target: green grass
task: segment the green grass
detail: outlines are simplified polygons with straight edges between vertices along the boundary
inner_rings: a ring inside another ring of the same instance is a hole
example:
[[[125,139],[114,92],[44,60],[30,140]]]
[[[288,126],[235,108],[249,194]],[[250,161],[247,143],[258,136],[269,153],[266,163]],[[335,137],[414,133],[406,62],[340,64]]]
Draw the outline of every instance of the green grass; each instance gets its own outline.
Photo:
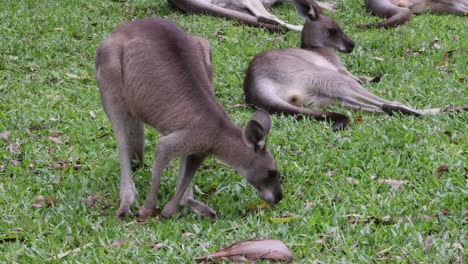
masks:
[[[468,115],[464,113],[425,117],[388,116],[354,112],[338,107],[332,109],[365,120],[361,123],[354,122],[346,131],[333,133],[328,124],[307,119],[297,120],[288,116],[273,116],[273,126],[269,143],[286,178],[284,184],[285,199],[273,209],[249,210],[259,199],[250,186],[230,168],[210,158],[204,163],[209,167],[198,173],[194,181],[198,188],[196,195],[217,211],[219,217],[213,222],[183,210],[171,220],[155,218],[142,225],[132,220],[120,221],[114,216],[118,206],[119,167],[116,145],[110,125],[102,109],[93,71],[93,56],[98,43],[108,36],[119,22],[156,15],[174,20],[188,32],[208,38],[212,44],[215,73],[215,91],[219,100],[236,123],[243,125],[253,111],[235,105],[243,103],[242,80],[250,59],[259,52],[276,48],[298,47],[300,35],[295,32],[276,34],[223,19],[182,13],[160,0],[111,1],[83,0],[66,1],[2,0],[0,17],[0,132],[11,131],[10,142],[20,144],[19,151],[10,151],[8,142],[0,138],[0,262],[43,263],[70,249],[82,248],[61,259],[71,263],[121,262],[190,263],[193,257],[203,255],[240,240],[263,238],[280,239],[289,245],[298,263],[363,263],[386,262],[461,263],[467,258],[463,250],[467,237],[467,132]],[[360,0],[338,0],[338,11],[331,14],[357,43],[355,51],[342,57],[350,72],[362,75],[385,73],[380,83],[364,85],[373,92],[388,99],[401,101],[418,108],[443,106],[448,104],[467,105],[468,21],[466,17],[423,15],[416,16],[406,25],[391,30],[360,30],[355,25],[379,20],[368,15]],[[136,172],[135,179],[140,195],[135,209],[141,204],[148,188],[153,150],[158,138],[157,132],[147,129],[145,168]],[[160,191],[160,207],[169,199],[175,186],[177,161],[166,172]],[[283,4],[274,8],[272,12],[293,23],[302,23],[291,4]],[[55,198],[48,207],[33,208],[38,196]],[[90,195],[104,196],[93,209],[81,202]],[[407,181],[399,190],[380,182],[385,179]],[[294,220],[284,223],[272,223],[269,218],[296,216]],[[449,171],[442,172],[439,180],[434,176],[437,169],[447,163]],[[451,50],[448,67],[444,67],[444,54]],[[359,180],[357,185],[349,184],[347,177]],[[440,50],[430,44],[437,38]],[[152,248],[157,242],[164,245],[159,250]],[[124,245],[108,246],[122,239]],[[38,137],[29,136],[28,129]]]

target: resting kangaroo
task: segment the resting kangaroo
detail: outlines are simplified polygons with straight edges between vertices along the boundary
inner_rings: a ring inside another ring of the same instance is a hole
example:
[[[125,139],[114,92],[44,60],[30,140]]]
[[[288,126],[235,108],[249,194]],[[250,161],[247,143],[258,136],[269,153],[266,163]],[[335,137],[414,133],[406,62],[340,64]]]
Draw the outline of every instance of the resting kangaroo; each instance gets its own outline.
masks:
[[[166,205],[161,213],[163,217],[171,217],[181,204],[200,214],[213,217],[214,213],[207,205],[193,199],[191,181],[196,171],[207,156],[212,154],[234,168],[256,188],[264,200],[271,203],[278,203],[282,198],[279,175],[274,157],[266,147],[266,138],[272,125],[268,113],[262,110],[255,112],[244,131],[235,126],[215,98],[212,89],[212,73],[209,42],[202,38],[188,35],[173,22],[158,18],[152,18],[129,22],[122,22],[111,35],[101,43],[96,52],[96,75],[105,112],[110,120],[117,139],[121,173],[119,217],[134,216],[129,207],[134,201],[137,192],[132,177],[131,159],[135,157],[140,164],[143,160],[144,142],[144,123],[158,130],[161,136],[155,150],[155,156],[152,167],[152,178],[148,195],[144,204],[139,211],[139,219],[144,221],[154,213],[161,176],[170,161],[177,157],[181,157],[177,187],[175,195]]]
[[[387,28],[392,27],[406,23],[411,17],[413,13],[419,14],[428,11],[433,13],[444,14],[466,15],[468,12],[468,0],[364,0],[368,10],[373,14],[387,19],[381,22],[364,25],[360,27],[370,28],[379,27]]]
[[[173,4],[179,8],[187,12],[198,13],[208,13],[212,15],[234,19],[242,23],[252,26],[262,27],[274,31],[280,30],[279,25],[283,26],[291,30],[301,31],[302,26],[294,25],[289,24],[279,19],[267,11],[266,9],[277,2],[281,2],[281,0],[168,0]]]
[[[416,115],[435,114],[446,111],[452,111],[467,110],[467,108],[441,108],[421,110],[417,110],[399,103],[383,99],[369,92],[360,85],[359,81],[370,81],[368,77],[356,77],[347,71],[333,49],[343,52],[349,52],[353,50],[354,44],[343,32],[337,23],[320,12],[320,8],[311,0],[294,0],[297,10],[306,20],[302,34],[301,49],[288,49],[268,51],[257,55],[250,64],[244,83],[244,90],[247,103],[255,105],[273,112],[310,115],[318,119],[323,116],[333,120],[327,113],[321,114],[302,107],[302,105],[327,106],[334,105],[338,103],[351,109],[382,113],[400,112],[404,114]],[[334,128],[340,125],[339,119]]]

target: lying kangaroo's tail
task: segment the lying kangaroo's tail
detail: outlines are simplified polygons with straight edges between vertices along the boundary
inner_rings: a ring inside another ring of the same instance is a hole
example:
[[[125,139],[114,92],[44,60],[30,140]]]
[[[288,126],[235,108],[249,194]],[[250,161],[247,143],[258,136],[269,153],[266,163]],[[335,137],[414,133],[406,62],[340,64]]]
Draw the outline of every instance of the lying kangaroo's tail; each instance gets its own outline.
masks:
[[[427,109],[421,110],[414,109],[401,105],[383,104],[382,109],[382,110],[388,114],[392,114],[396,112],[407,115],[419,116],[422,115],[434,115],[442,113],[453,113],[465,111],[468,111],[468,106],[458,107],[449,106],[440,108]]]
[[[223,17],[227,18],[234,19],[242,23],[252,26],[258,27],[262,27],[268,30],[273,31],[281,31],[281,28],[277,25],[270,24],[264,23],[259,22],[255,16],[249,15],[241,12],[220,7],[216,5],[197,0],[193,1],[185,0],[167,0],[180,9],[190,13],[207,13],[214,16]]]
[[[365,3],[369,11],[373,14],[381,17],[388,18],[381,22],[374,23],[365,25],[361,25],[360,27],[367,28],[388,28],[397,26],[405,23],[411,19],[412,13],[410,9],[401,7],[394,5],[388,0],[366,0]]]

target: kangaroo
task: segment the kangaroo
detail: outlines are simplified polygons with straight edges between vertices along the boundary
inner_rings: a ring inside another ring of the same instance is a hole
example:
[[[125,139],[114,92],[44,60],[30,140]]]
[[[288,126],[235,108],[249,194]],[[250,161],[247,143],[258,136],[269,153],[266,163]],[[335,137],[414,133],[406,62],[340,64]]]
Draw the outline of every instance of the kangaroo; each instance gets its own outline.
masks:
[[[311,104],[317,107],[334,105],[338,103],[354,110],[361,110],[369,112],[388,113],[398,112],[415,116],[448,112],[467,111],[468,107],[456,108],[451,107],[420,110],[414,109],[398,102],[385,100],[371,93],[361,86],[360,82],[372,81],[372,78],[364,77],[357,77],[348,72],[333,49],[343,52],[349,52],[353,50],[354,44],[335,21],[321,13],[320,9],[313,0],[294,0],[299,14],[305,18],[304,28],[302,32],[301,49],[294,48],[279,50],[272,50],[256,55],[250,64],[244,82],[244,88],[245,98],[248,104],[252,104],[265,109],[272,113],[298,114],[309,115],[319,120],[328,119],[335,121],[334,130],[339,129],[348,124],[349,120],[335,114],[315,112],[301,106]]]
[[[303,26],[293,25],[287,23],[268,12],[266,8],[270,7],[277,2],[282,2],[286,0],[169,0],[170,3],[187,12],[198,13],[207,13],[212,15],[234,19],[240,22],[251,26],[262,27],[272,31],[281,31],[281,26],[294,31],[301,31]]]
[[[365,4],[368,10],[373,14],[387,19],[383,21],[366,25],[360,25],[360,27],[369,28],[387,28],[392,27],[406,23],[407,21],[411,19],[413,13],[418,14],[429,11],[430,12],[438,14],[453,14],[462,16],[468,14],[468,0],[365,0]]]
[[[120,23],[111,35],[100,44],[96,51],[95,71],[104,109],[111,123],[117,139],[121,173],[120,196],[120,206],[116,215],[122,218],[134,216],[130,208],[135,199],[137,193],[132,177],[131,159],[136,157],[137,165],[142,163],[144,152],[144,123],[158,130],[161,136],[157,144],[152,169],[152,178],[149,192],[143,205],[138,212],[138,220],[145,221],[154,214],[160,182],[160,178],[169,162],[177,157],[181,157],[178,179],[175,195],[163,208],[161,215],[168,218],[177,212],[179,205],[187,206],[191,210],[208,217],[214,217],[215,213],[205,204],[192,198],[191,180],[205,158],[211,154],[233,167],[251,183],[259,193],[262,199],[273,204],[279,202],[283,197],[280,184],[280,177],[274,157],[266,146],[267,137],[271,127],[271,118],[265,110],[258,110],[253,115],[243,131],[233,123],[215,98],[212,88],[212,72],[209,42],[201,37],[190,36],[173,22],[158,17]]]

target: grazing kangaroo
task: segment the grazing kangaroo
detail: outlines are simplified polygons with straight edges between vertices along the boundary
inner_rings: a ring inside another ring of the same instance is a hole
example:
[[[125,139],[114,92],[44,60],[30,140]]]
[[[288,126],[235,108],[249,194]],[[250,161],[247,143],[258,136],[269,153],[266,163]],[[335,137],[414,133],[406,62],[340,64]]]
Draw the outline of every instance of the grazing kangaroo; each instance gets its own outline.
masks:
[[[137,193],[132,177],[131,159],[136,158],[140,165],[143,161],[144,141],[144,123],[158,130],[161,136],[155,150],[155,156],[152,167],[152,179],[146,201],[139,211],[139,220],[144,221],[154,213],[161,176],[170,161],[177,157],[181,157],[178,182],[175,195],[166,205],[161,213],[163,217],[170,217],[177,211],[179,204],[186,206],[193,211],[209,217],[214,217],[214,212],[206,205],[193,199],[191,181],[196,171],[208,155],[212,154],[234,168],[254,186],[265,201],[277,204],[282,198],[280,176],[273,156],[266,146],[266,141],[271,125],[269,114],[262,110],[255,112],[244,131],[235,126],[216,99],[212,90],[212,72],[209,42],[201,37],[190,36],[173,22],[158,17],[120,23],[110,37],[101,43],[96,52],[95,70],[104,109],[111,123],[117,139],[121,173],[119,217],[134,216],[129,207],[134,201]]]
[[[293,25],[287,23],[268,12],[266,8],[270,7],[277,2],[283,2],[280,0],[168,0],[177,7],[187,12],[198,13],[207,13],[212,15],[234,19],[240,22],[251,26],[262,27],[274,31],[279,31],[280,29],[279,25],[295,31],[301,31],[303,26]]]
[[[406,23],[411,17],[413,13],[417,14],[429,11],[433,13],[444,14],[466,15],[468,12],[468,0],[365,0],[366,8],[373,14],[387,19],[381,22],[366,25],[362,25],[359,27],[370,28],[381,28],[379,27],[387,28],[392,27]]]
[[[288,49],[268,51],[257,55],[250,64],[244,83],[245,98],[247,102],[272,112],[309,115],[319,120],[323,117],[335,121],[334,129],[338,129],[347,124],[332,114],[313,111],[302,107],[302,105],[327,106],[334,105],[338,103],[348,108],[370,112],[387,113],[398,112],[411,115],[437,114],[443,112],[466,110],[468,108],[441,108],[421,110],[417,110],[397,102],[385,100],[371,93],[361,86],[360,82],[372,80],[366,77],[356,77],[349,73],[333,49],[343,52],[349,52],[353,50],[354,44],[344,33],[337,23],[320,12],[320,8],[311,0],[294,0],[299,14],[305,18],[305,24],[302,32],[301,49]]]

